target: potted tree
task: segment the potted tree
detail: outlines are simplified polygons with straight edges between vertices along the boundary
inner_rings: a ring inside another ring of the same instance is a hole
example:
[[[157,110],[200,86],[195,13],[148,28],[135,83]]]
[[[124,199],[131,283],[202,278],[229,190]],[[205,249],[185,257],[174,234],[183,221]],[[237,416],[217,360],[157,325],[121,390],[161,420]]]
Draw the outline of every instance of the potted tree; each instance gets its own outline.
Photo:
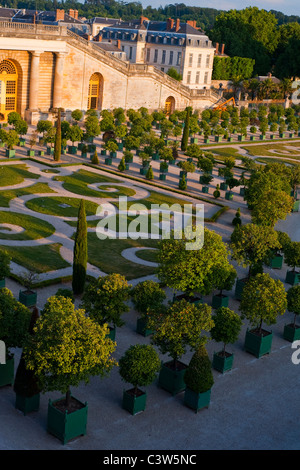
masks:
[[[296,270],[296,267],[300,267],[300,242],[292,241],[286,245],[284,251],[284,261],[288,266],[294,269],[287,271],[286,275],[285,282],[293,286],[300,282],[300,274],[299,270]]]
[[[18,134],[15,130],[11,129],[8,132],[7,131],[5,143],[7,148],[6,153],[6,157],[10,158],[15,157],[15,151],[14,147],[18,145],[19,143],[19,138]]]
[[[91,376],[106,376],[116,363],[111,356],[115,349],[115,343],[107,337],[107,326],[101,326],[85,315],[84,310],[80,309],[76,310],[70,298],[53,296],[49,298],[45,305],[41,315],[36,322],[34,329],[34,334],[24,347],[24,356],[28,370],[34,370],[41,392],[60,391],[64,396],[55,400],[48,400],[47,431],[59,439],[65,444],[73,438],[86,434],[88,404],[76,399],[71,393],[71,387],[77,387],[81,382],[88,383]]]
[[[286,324],[284,327],[283,338],[291,342],[295,341],[300,339],[300,326],[296,324],[296,318],[300,313],[300,285],[295,285],[288,289],[287,294],[287,310],[294,313],[294,320],[291,324]]]
[[[212,361],[213,368],[223,373],[231,369],[233,364],[234,354],[226,352],[226,345],[235,343],[237,341],[242,325],[242,321],[239,315],[235,312],[226,307],[220,307],[212,317],[214,325],[210,332],[211,338],[217,342],[223,342],[223,349],[213,354],[213,363]]]
[[[0,340],[4,342],[6,350],[5,359],[5,363],[0,365],[0,387],[13,384],[14,378],[14,353],[11,349],[18,348],[22,348],[26,339],[28,333],[31,315],[31,313],[29,309],[15,299],[11,291],[5,287],[0,290]]]
[[[166,297],[166,294],[157,282],[151,280],[147,280],[137,284],[131,291],[131,297],[135,308],[138,312],[140,316],[137,320],[136,331],[140,334],[147,336],[154,332],[147,327],[147,312],[150,311],[161,310],[162,304]]]
[[[276,323],[278,315],[283,315],[287,307],[287,295],[283,283],[279,280],[275,280],[266,273],[259,273],[252,277],[246,284],[243,290],[240,308],[242,319],[246,318],[250,323],[251,329],[247,329],[244,346],[246,351],[258,357],[269,353],[271,349],[273,335],[272,331],[267,330],[262,327],[263,321],[267,325],[271,325]]]
[[[146,406],[147,393],[138,387],[145,387],[153,382],[161,366],[161,362],[156,351],[152,345],[141,344],[137,344],[129,347],[119,361],[119,373],[124,381],[133,385],[133,389],[125,390],[123,392],[123,396],[122,407],[134,415],[145,410]]]
[[[15,407],[21,411],[25,415],[33,411],[38,411],[40,403],[40,389],[37,382],[34,371],[27,369],[26,364],[24,357],[24,353],[23,351],[21,357],[16,373],[14,383],[14,391],[16,396]],[[32,335],[34,326],[39,316],[38,308],[37,310],[36,306],[33,310],[29,327],[29,335]]]
[[[210,403],[211,390],[214,383],[211,367],[211,363],[204,345],[200,345],[195,352],[191,359],[187,369],[185,370],[184,380],[186,387],[184,394],[184,404],[195,411],[196,413],[203,408],[208,408]]]
[[[37,292],[33,290],[34,283],[38,280],[38,275],[34,272],[35,271],[29,270],[21,276],[21,281],[24,286],[25,286],[25,290],[20,290],[19,293],[19,302],[23,303],[25,306],[30,307],[35,306],[37,301]]]
[[[94,279],[92,279],[85,290],[82,299],[82,305],[88,315],[94,320],[101,325],[108,324],[110,332],[109,334],[111,339],[115,340],[116,330],[117,327],[121,327],[124,323],[121,317],[123,313],[127,312],[129,308],[125,302],[129,299],[131,286],[127,282],[124,276],[115,273]]]
[[[231,265],[226,265],[217,268],[213,274],[213,280],[215,288],[219,289],[219,293],[214,295],[212,299],[212,308],[228,307],[229,299],[228,295],[223,295],[223,290],[229,291],[233,288],[237,275],[235,268]]]
[[[5,286],[5,278],[9,276],[10,274],[10,264],[11,258],[6,251],[5,251],[1,249],[0,252],[0,288],[6,287]]]
[[[83,135],[83,131],[77,124],[69,126],[68,134],[67,136],[68,140],[71,140],[72,144],[72,145],[68,147],[68,152],[73,155],[76,155],[77,151],[77,147],[75,146],[75,142],[78,142],[82,140]]]
[[[173,395],[185,390],[184,375],[187,365],[179,359],[186,353],[188,348],[195,350],[204,342],[203,331],[208,331],[212,328],[213,324],[211,317],[211,308],[206,304],[195,305],[183,300],[175,302],[168,307],[165,312],[157,311],[148,312],[148,325],[154,332],[152,338],[152,344],[156,345],[162,354],[168,354],[172,359],[163,363],[159,375],[158,385]]]
[[[34,157],[35,155],[35,151],[33,149],[37,142],[37,132],[35,131],[31,133],[29,140],[29,144],[30,148],[27,152],[27,155],[31,157]]]

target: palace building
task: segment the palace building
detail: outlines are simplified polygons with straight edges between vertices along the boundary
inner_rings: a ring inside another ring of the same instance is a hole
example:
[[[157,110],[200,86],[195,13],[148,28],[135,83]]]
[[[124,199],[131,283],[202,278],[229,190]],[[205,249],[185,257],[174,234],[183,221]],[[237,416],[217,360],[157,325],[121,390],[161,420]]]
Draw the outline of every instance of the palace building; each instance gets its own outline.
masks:
[[[37,11],[27,17],[16,11],[12,17],[5,16],[4,10],[12,10],[1,8],[0,13],[0,120],[6,120],[10,111],[17,111],[30,123],[34,124],[41,119],[53,119],[56,108],[64,108],[67,120],[74,108],[84,111],[91,108],[97,110],[121,107],[125,109],[145,107],[150,111],[165,109],[170,113],[175,109],[181,110],[189,106],[200,110],[210,107],[220,99],[218,93],[209,87],[209,79],[206,87],[199,81],[199,88],[188,86],[188,67],[184,73],[185,81],[179,82],[168,76],[155,61],[151,54],[149,61],[147,50],[154,51],[149,37],[149,29],[144,30],[144,50],[142,54],[146,61],[132,61],[128,58],[125,39],[122,47],[122,40],[113,45],[111,36],[107,42],[93,40],[92,34],[83,37],[87,23],[76,19],[76,12],[66,16],[60,11],[52,15],[39,15],[40,21],[37,21]],[[152,45],[161,51],[166,50],[165,60],[169,62],[172,49],[174,61],[179,49],[178,45],[159,40]],[[202,46],[208,54],[211,68],[214,49],[211,45],[200,46],[202,36],[202,32],[199,36],[200,45],[191,44],[201,55]],[[197,56],[190,58],[191,52],[182,54],[182,61],[191,64],[191,75],[197,68]],[[57,21],[49,21],[52,16]],[[107,27],[103,26],[103,35]],[[188,50],[193,51],[182,44]],[[208,60],[203,56],[204,61]]]

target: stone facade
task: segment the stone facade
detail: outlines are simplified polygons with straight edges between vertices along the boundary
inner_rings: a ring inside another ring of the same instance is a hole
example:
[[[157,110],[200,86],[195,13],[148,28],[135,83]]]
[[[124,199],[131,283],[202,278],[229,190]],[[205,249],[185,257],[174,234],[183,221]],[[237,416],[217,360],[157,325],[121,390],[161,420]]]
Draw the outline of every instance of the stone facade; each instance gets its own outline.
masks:
[[[187,106],[191,106],[195,109],[202,109],[212,106],[219,97],[210,90],[192,90],[169,77],[164,73],[152,66],[141,64],[129,64],[112,56],[109,52],[100,49],[90,41],[81,38],[64,27],[52,26],[0,23],[0,61],[7,60],[14,64],[17,71],[16,110],[31,123],[36,123],[39,119],[52,118],[53,108],[61,107],[65,109],[67,119],[73,109],[88,110],[89,86],[91,77],[96,75],[99,79],[99,91],[95,107],[99,111],[103,109],[112,109],[117,107],[139,109],[142,105],[152,111],[165,108],[167,98],[172,97],[175,109],[183,109]]]

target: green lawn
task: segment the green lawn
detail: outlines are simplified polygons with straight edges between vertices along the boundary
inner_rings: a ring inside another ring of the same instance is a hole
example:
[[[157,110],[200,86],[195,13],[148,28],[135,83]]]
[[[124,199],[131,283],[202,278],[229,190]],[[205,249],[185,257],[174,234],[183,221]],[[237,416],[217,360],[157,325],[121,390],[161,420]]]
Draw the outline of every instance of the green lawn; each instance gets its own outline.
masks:
[[[0,246],[4,250],[8,252],[12,259],[12,261],[28,269],[32,270],[37,273],[43,273],[54,270],[65,268],[71,265],[63,259],[59,253],[59,250],[61,246],[60,244],[50,244],[52,245],[47,245],[32,247],[16,247]]]
[[[300,148],[300,143],[290,142],[286,143],[277,143],[271,144],[271,143],[259,145],[254,145],[241,147],[244,149],[252,156],[260,156],[264,157],[266,156],[275,157],[279,157],[283,159],[287,158],[288,159],[289,157],[296,160],[300,160],[300,150],[293,150],[287,147],[293,146]],[[271,151],[275,149],[275,152]]]
[[[26,206],[33,211],[56,216],[65,217],[78,217],[78,210],[80,202],[80,198],[54,197],[49,197],[38,197],[27,202]],[[95,215],[98,207],[98,204],[89,201],[85,201],[86,216]]]
[[[73,173],[72,175],[63,177],[55,177],[54,179],[59,181],[63,181],[63,185],[64,189],[76,194],[80,195],[84,195],[92,197],[103,198],[116,198],[120,196],[133,196],[136,192],[131,188],[129,188],[125,185],[121,187],[117,186],[113,186],[118,182],[116,179],[104,176],[84,170],[80,169],[79,171]],[[96,183],[110,183],[103,186],[103,189],[114,187],[118,191],[112,192],[100,191],[88,188],[88,185]]]
[[[32,173],[27,170],[27,166],[24,164],[17,165],[13,164],[14,165],[4,165],[0,166],[0,187],[15,185],[19,184],[23,182],[25,178],[38,179],[39,175]]]
[[[19,233],[4,233],[0,232],[0,239],[13,240],[29,240],[49,237],[54,233],[55,229],[51,224],[47,222],[31,216],[24,214],[5,211],[0,211],[0,224],[3,223],[11,224],[23,227],[25,230]]]
[[[33,185],[26,188],[22,188],[13,190],[0,190],[0,206],[3,207],[9,207],[9,204],[11,200],[17,197],[20,197],[25,196],[30,194],[49,193],[54,193],[56,192],[52,190],[47,183],[37,183]]]
[[[158,252],[154,250],[150,250],[144,249],[136,252],[136,256],[141,259],[143,260],[157,263],[158,261]]]
[[[118,273],[124,275],[129,280],[148,275],[155,274],[155,268],[140,265],[127,260],[121,256],[121,252],[125,249],[133,247],[138,247],[143,246],[156,248],[158,241],[146,239],[147,240],[136,240],[128,239],[124,240],[118,239],[110,239],[100,240],[95,233],[90,232],[88,235],[88,258],[89,262],[96,266],[107,274],[114,273]]]

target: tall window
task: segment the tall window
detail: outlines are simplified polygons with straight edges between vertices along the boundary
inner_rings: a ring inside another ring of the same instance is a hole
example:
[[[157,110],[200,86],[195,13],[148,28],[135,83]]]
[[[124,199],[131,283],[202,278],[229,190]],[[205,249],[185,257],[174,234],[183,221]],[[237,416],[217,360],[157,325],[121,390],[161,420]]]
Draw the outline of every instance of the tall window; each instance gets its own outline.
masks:
[[[100,92],[101,78],[100,74],[96,73],[94,73],[91,77],[89,81],[88,98],[87,110],[88,109],[99,109],[100,101]]]
[[[197,67],[201,67],[202,55],[203,54],[198,54],[198,56]]]
[[[198,70],[196,73],[196,78],[195,83],[198,84],[199,84],[200,78],[200,73]]]
[[[18,77],[16,69],[12,61],[7,60],[3,60],[0,64],[0,120],[5,120],[11,111],[16,111],[17,101],[17,81]]]
[[[208,68],[210,65],[210,55],[207,55],[206,58],[206,67]]]
[[[182,56],[181,52],[178,52],[177,57],[177,64],[175,65],[180,66],[181,64],[181,54]]]
[[[193,54],[189,54],[189,67],[192,67],[193,61]]]
[[[159,50],[155,49],[154,54],[154,63],[156,63],[158,58],[158,51]]]
[[[204,83],[207,84],[208,82],[208,72],[205,72],[204,79]]]
[[[191,82],[191,72],[190,70],[187,74],[187,83],[190,84]]]
[[[172,65],[173,63],[173,51],[170,51],[169,61],[169,65]]]
[[[149,49],[147,49],[146,61],[149,62],[150,60],[150,54],[151,50]]]
[[[130,46],[129,51],[129,60],[133,59],[132,58],[132,46]]]
[[[161,63],[164,64],[165,64],[166,56],[166,50],[163,50],[162,53],[162,59]]]

